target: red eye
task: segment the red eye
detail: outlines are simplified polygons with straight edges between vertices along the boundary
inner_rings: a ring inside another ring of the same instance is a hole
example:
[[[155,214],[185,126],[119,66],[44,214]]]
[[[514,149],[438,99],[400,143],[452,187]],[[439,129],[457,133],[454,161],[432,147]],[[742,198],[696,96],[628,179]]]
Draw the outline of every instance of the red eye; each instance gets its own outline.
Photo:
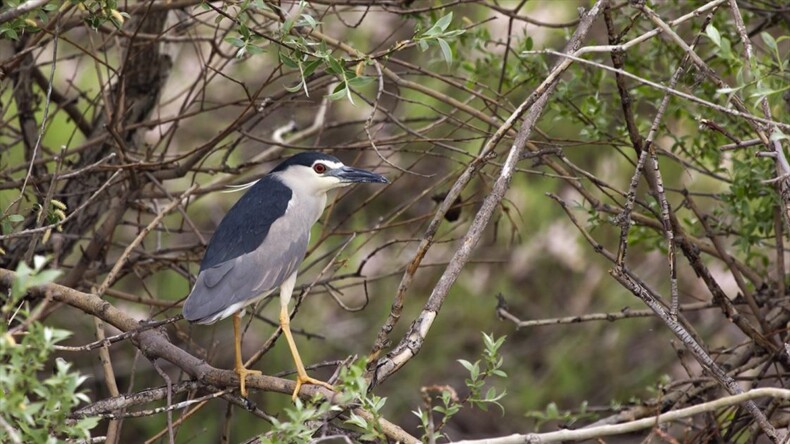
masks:
[[[326,170],[327,168],[324,164],[320,163],[317,163],[313,165],[313,167],[314,171],[319,174],[323,174]]]

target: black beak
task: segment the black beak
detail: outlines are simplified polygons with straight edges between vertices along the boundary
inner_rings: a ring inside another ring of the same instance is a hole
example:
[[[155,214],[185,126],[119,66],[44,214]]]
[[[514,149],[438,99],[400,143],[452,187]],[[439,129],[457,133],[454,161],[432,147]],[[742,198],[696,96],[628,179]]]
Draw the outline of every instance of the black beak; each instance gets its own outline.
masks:
[[[331,174],[339,178],[344,183],[389,183],[389,180],[383,176],[366,170],[345,166],[332,171]]]

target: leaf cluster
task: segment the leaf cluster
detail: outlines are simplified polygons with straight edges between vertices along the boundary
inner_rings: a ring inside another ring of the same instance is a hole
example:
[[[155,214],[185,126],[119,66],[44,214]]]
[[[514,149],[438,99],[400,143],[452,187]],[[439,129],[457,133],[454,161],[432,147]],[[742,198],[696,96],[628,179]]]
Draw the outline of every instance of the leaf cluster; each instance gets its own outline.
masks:
[[[504,408],[498,401],[502,399],[506,394],[506,389],[498,392],[496,387],[491,386],[483,395],[483,389],[486,384],[486,380],[492,376],[503,378],[507,378],[507,374],[501,369],[504,359],[500,354],[499,350],[504,343],[506,336],[494,338],[493,334],[489,334],[483,333],[484,345],[484,352],[481,360],[477,360],[473,363],[459,358],[458,362],[469,371],[470,377],[465,380],[465,383],[470,392],[467,400],[471,405],[486,412],[489,404],[497,405],[504,412]]]
[[[8,328],[9,322],[0,322],[0,380],[0,417],[8,427],[0,427],[0,442],[55,443],[68,438],[89,438],[91,429],[98,425],[98,418],[85,418],[75,421],[68,419],[72,411],[80,402],[89,402],[88,397],[80,391],[80,386],[88,378],[70,369],[72,364],[61,358],[56,358],[52,369],[45,368],[51,358],[55,345],[72,335],[69,331],[46,326],[35,320],[30,320],[26,333],[18,343]],[[16,306],[14,320],[27,321],[28,313],[15,305],[31,286],[44,284],[52,281],[59,275],[59,271],[44,269],[46,259],[36,256],[33,268],[21,262],[17,270],[17,278],[3,308],[3,313],[8,313]]]

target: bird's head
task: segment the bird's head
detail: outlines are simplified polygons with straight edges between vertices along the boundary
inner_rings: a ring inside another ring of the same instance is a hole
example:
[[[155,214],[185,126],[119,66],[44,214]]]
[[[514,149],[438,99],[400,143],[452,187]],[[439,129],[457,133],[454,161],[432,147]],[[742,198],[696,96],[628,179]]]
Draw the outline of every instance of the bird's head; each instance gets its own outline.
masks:
[[[315,152],[303,152],[295,155],[282,162],[271,173],[276,175],[293,188],[298,187],[318,193],[358,183],[389,183],[388,179],[381,175],[362,169],[346,166],[337,158],[327,154]]]

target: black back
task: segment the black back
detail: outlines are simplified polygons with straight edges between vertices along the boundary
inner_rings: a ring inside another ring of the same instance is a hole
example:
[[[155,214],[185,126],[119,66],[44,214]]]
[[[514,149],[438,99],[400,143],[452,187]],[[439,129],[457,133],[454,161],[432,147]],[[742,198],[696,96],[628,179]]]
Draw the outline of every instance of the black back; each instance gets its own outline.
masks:
[[[214,233],[210,241],[200,266],[200,271],[207,269],[255,250],[265,239],[272,224],[285,213],[288,203],[292,196],[292,191],[279,180],[269,174],[263,177],[246,192],[227,213]],[[277,170],[292,157],[276,168],[273,172]]]
[[[301,165],[309,167],[317,160],[340,162],[336,157],[316,151],[298,153],[283,161],[269,173],[252,186],[234,205],[225,216],[217,228],[210,241],[200,267],[200,271],[207,269],[255,250],[265,239],[272,223],[284,214],[293,191],[272,175],[294,165]]]

